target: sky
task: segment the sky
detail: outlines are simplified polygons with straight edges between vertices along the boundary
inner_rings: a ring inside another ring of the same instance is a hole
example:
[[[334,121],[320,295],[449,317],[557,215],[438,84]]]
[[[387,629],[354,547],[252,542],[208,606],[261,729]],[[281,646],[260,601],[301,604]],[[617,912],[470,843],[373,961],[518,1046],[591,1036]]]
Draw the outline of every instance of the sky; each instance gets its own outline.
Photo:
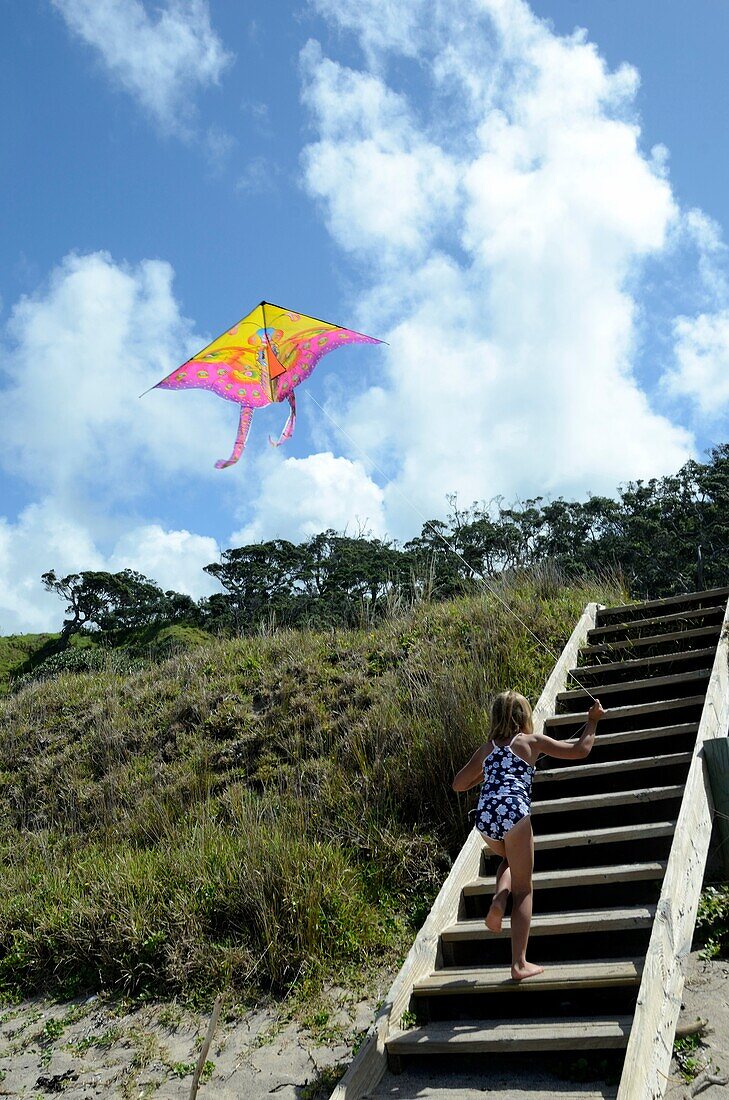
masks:
[[[419,532],[425,519],[447,515],[449,493],[461,503],[611,493],[627,481],[669,474],[729,436],[729,157],[723,137],[729,97],[725,60],[729,6],[709,0],[462,0],[268,0],[1,0],[0,173],[0,634],[58,629],[63,607],[39,582],[42,572],[134,568],[163,585],[201,598],[213,588],[202,568],[228,547],[270,538],[301,540],[326,529],[404,540]],[[213,464],[230,453],[237,425],[237,406],[201,391],[142,393],[263,299],[369,333],[387,344],[344,348],[326,357],[299,391],[297,432],[283,448],[269,447],[287,419],[285,405],[257,411],[242,461],[221,472]]]

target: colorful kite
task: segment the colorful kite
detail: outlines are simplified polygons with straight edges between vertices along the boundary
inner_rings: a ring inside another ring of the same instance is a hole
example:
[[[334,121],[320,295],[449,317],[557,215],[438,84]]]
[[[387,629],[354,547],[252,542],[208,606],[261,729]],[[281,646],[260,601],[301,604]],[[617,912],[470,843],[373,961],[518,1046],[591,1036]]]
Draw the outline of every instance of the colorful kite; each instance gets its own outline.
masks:
[[[268,438],[272,445],[278,446],[292,436],[296,417],[295,388],[310,375],[322,357],[345,344],[360,343],[378,344],[383,341],[262,301],[252,312],[153,387],[174,390],[192,388],[206,389],[240,405],[240,418],[235,446],[229,459],[216,462],[216,468],[221,469],[236,463],[243,451],[255,408],[287,400],[290,406],[290,415],[278,441]]]

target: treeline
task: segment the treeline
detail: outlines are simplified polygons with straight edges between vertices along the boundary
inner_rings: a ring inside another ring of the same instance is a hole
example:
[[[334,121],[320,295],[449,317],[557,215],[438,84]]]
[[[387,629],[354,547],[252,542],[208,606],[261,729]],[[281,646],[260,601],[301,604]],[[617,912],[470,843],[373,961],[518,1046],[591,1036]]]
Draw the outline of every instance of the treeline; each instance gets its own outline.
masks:
[[[634,598],[656,598],[687,590],[720,586],[729,583],[729,443],[711,449],[706,463],[688,461],[677,474],[621,486],[615,497],[590,495],[586,501],[529,499],[507,507],[502,500],[461,510],[453,497],[447,521],[436,519],[424,525],[420,535],[405,544],[324,532],[298,544],[280,539],[229,549],[204,569],[223,589],[197,602],[187,595],[161,589],[155,582],[129,569],[114,574],[89,570],[59,578],[52,569],[43,575],[43,584],[66,602],[63,635],[94,629],[112,640],[128,631],[149,626],[182,623],[223,634],[247,634],[267,626],[351,626],[374,622],[392,609],[421,599],[438,600],[474,590],[479,583],[474,574],[495,575],[552,560],[567,576],[577,578],[606,571],[620,570]]]

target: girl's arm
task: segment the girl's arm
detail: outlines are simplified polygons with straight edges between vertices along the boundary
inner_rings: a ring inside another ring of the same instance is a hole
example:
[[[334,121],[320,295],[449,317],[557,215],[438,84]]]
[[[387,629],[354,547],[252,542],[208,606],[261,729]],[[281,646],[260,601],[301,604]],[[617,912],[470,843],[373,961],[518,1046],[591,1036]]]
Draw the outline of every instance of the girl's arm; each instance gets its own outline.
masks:
[[[573,742],[557,740],[543,734],[537,734],[534,738],[538,752],[560,759],[583,759],[588,756],[593,746],[597,724],[605,713],[599,701],[595,700],[588,713],[588,720],[578,740]]]
[[[468,790],[481,782],[484,761],[490,750],[490,741],[476,750],[466,765],[457,774],[453,780],[452,785],[453,790],[461,792]]]

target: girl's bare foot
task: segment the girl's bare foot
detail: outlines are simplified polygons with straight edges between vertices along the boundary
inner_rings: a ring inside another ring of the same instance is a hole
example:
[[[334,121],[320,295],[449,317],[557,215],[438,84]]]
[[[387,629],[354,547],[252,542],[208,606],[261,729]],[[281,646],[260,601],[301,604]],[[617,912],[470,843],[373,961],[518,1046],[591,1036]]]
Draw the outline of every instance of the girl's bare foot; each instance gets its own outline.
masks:
[[[512,965],[511,970],[513,980],[524,980],[537,975],[543,973],[545,968],[542,966],[526,962],[522,965]]]
[[[504,914],[504,909],[494,903],[492,903],[485,918],[486,927],[492,932],[497,933],[501,931]]]

